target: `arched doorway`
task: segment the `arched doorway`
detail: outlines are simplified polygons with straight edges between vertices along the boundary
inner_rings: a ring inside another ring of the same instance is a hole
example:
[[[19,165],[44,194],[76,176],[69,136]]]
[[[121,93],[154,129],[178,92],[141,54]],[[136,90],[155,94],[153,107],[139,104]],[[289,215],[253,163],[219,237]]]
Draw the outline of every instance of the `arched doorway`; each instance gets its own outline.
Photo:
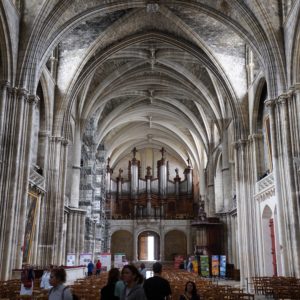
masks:
[[[125,253],[126,257],[128,261],[132,261],[133,259],[133,238],[132,234],[128,231],[124,230],[120,230],[113,233],[111,239],[111,252],[113,256],[116,253]]]
[[[178,230],[173,230],[168,232],[165,236],[165,260],[169,260],[169,261],[173,260],[175,255],[182,255],[186,256],[187,254],[187,241],[185,233],[182,232]]]
[[[160,240],[159,236],[156,232],[152,231],[145,231],[141,233],[140,233],[138,237],[138,258],[139,260],[143,260],[150,261],[159,260],[160,256]]]
[[[264,265],[265,275],[268,276],[277,276],[277,266],[276,257],[275,238],[275,234],[274,221],[272,217],[272,212],[271,208],[267,205],[266,205],[263,211],[262,218],[262,225],[263,243]]]

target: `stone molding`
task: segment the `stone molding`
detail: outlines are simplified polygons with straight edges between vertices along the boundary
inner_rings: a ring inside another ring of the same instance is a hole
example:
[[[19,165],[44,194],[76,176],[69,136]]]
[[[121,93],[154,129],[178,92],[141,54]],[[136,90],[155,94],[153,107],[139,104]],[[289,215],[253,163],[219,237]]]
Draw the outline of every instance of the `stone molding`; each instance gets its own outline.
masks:
[[[273,173],[270,173],[270,174],[256,183],[256,194],[254,195],[254,199],[259,201],[263,201],[275,195],[275,188],[274,177]]]

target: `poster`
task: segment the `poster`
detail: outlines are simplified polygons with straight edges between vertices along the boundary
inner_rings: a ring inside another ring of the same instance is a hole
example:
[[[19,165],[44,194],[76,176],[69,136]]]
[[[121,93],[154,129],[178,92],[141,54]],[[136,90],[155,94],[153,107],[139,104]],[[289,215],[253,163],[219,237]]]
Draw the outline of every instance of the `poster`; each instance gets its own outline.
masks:
[[[97,255],[97,260],[99,259],[101,263],[101,267],[102,271],[109,271],[111,268],[111,254],[109,253],[102,253],[99,255]]]
[[[124,265],[128,264],[126,257],[127,256],[123,253],[116,253],[114,256],[114,266],[115,268],[119,268],[119,269],[123,268]]]
[[[226,256],[224,255],[220,255],[220,277],[225,277],[226,275]]]
[[[81,253],[80,256],[80,265],[83,266],[83,265],[87,266],[88,264],[92,259],[92,254],[90,253]]]
[[[200,256],[200,272],[201,276],[205,277],[209,277],[210,274],[209,269],[209,257],[205,255],[201,255],[203,256]]]
[[[194,256],[192,261],[193,267],[193,272],[198,273],[198,261],[196,256]]]
[[[35,228],[35,222],[36,210],[38,199],[38,195],[33,193],[28,193],[27,203],[26,214],[26,221],[24,237],[24,243],[22,248],[23,252],[23,263],[25,263],[29,262],[31,247],[31,243],[33,239]]]
[[[217,255],[212,255],[211,259],[212,271],[212,276],[219,276],[219,256]]]
[[[69,266],[75,266],[75,259],[76,257],[74,253],[70,253],[68,254],[67,255],[67,261],[66,265]]]

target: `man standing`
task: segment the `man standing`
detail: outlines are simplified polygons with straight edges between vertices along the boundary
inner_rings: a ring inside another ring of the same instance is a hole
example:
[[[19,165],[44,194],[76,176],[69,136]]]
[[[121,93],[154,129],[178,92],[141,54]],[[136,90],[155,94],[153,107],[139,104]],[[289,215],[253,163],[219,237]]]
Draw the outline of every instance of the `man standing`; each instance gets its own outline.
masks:
[[[96,275],[100,275],[101,269],[102,264],[101,263],[99,259],[96,264]]]
[[[94,266],[93,262],[91,260],[87,266],[88,270],[88,276],[91,276],[93,274]]]
[[[147,279],[144,284],[144,288],[147,299],[148,300],[170,300],[171,298],[171,290],[169,282],[165,279],[161,277],[162,267],[161,263],[157,262],[153,264],[153,268],[154,276],[150,278]]]

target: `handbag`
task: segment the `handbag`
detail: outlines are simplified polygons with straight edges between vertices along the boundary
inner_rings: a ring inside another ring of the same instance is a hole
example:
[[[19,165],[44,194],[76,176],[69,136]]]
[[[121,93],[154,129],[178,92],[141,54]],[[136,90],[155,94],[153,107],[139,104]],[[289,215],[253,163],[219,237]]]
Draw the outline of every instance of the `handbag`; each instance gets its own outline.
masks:
[[[32,281],[28,279],[26,279],[23,284],[26,289],[30,289],[32,286]]]

